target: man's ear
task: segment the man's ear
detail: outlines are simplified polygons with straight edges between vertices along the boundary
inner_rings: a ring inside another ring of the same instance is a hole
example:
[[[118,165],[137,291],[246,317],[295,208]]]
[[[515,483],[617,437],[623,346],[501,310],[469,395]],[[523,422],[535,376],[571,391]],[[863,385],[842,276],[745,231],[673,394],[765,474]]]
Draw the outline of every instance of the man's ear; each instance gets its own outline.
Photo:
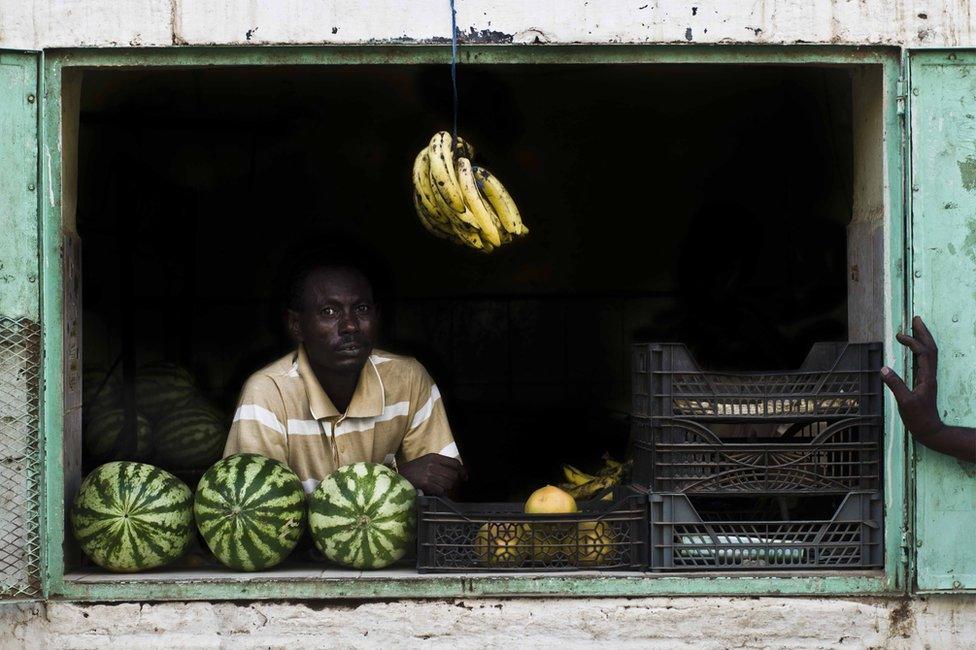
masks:
[[[301,330],[300,319],[300,313],[291,309],[287,309],[287,328],[289,335],[295,343],[299,343],[303,342],[303,338]]]

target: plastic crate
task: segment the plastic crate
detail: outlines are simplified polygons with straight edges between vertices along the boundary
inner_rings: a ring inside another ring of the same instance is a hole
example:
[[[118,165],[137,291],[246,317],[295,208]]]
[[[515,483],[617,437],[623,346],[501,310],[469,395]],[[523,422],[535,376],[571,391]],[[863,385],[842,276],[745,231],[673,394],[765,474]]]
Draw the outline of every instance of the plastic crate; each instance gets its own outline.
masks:
[[[878,416],[842,419],[834,422],[801,422],[796,424],[764,425],[767,435],[762,437],[737,437],[721,424],[680,419],[636,417],[632,419],[631,447],[633,460],[632,482],[652,492],[702,494],[779,494],[786,493],[831,494],[881,489],[882,419]]]
[[[710,571],[824,569],[862,569],[883,566],[883,500],[878,492],[854,492],[847,494],[831,519],[802,521],[729,519],[720,513],[698,512],[686,494],[650,494],[650,567],[652,571]]]
[[[879,343],[816,343],[799,370],[794,371],[750,373],[707,372],[700,368],[685,345],[676,343],[641,343],[633,347],[632,415],[649,417],[680,417],[708,420],[742,421],[754,419],[807,421],[881,414],[882,408],[880,372],[884,347]]]
[[[645,570],[647,565],[647,495],[622,486],[614,491],[612,500],[592,500],[578,503],[579,512],[560,515],[532,515],[523,513],[523,503],[457,503],[441,497],[421,496],[418,503],[417,568],[420,573],[519,572],[545,572],[587,570]]]

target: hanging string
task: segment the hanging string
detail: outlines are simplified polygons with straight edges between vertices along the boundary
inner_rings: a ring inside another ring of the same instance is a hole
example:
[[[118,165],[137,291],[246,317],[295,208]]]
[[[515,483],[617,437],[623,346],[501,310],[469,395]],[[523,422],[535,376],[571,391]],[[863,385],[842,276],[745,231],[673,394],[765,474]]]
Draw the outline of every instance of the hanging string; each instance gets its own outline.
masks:
[[[456,73],[457,53],[457,34],[456,19],[455,0],[450,0],[451,18],[451,78],[453,93],[453,134],[454,140],[457,140],[458,134],[458,121],[459,105]]]

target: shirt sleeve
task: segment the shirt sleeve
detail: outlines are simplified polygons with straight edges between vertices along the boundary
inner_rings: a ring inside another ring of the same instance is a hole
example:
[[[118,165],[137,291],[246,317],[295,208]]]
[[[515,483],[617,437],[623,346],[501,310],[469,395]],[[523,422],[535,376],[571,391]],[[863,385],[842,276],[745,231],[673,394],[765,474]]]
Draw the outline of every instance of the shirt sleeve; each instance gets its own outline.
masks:
[[[283,401],[277,386],[271,378],[266,376],[256,376],[249,379],[243,388],[233,420],[224,451],[224,457],[239,453],[254,453],[288,464],[287,434],[284,424],[287,420]]]
[[[435,453],[461,460],[458,448],[452,434],[439,390],[426,370],[421,365],[418,369],[411,392],[411,402],[408,417],[408,427],[397,455],[398,462],[407,462],[430,453]]]

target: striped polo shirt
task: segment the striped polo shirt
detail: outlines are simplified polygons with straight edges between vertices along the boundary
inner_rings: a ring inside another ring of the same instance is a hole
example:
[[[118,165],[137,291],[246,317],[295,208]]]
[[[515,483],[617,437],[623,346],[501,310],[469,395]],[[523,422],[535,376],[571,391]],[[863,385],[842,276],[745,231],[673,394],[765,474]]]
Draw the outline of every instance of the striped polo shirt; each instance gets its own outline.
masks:
[[[246,452],[260,454],[286,463],[301,479],[306,492],[311,492],[323,478],[339,467],[361,461],[380,463],[391,461],[406,462],[432,452],[459,459],[459,453],[451,432],[438,388],[422,365],[413,358],[375,350],[363,368],[352,399],[345,413],[339,413],[313,373],[304,349],[302,347],[252,375],[243,388],[223,456]]]

